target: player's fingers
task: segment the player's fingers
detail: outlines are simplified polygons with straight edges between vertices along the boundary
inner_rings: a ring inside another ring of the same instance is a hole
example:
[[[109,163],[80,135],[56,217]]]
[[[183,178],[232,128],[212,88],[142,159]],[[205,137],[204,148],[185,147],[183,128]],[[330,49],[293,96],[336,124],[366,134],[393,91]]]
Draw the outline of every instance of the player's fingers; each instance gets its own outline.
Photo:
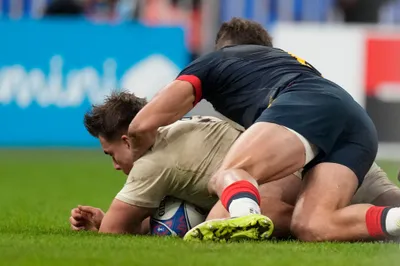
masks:
[[[74,231],[82,231],[86,229],[82,226],[79,226],[79,227],[71,225],[71,229]]]
[[[71,217],[72,217],[76,220],[80,220],[85,219],[84,215],[79,211],[80,212],[73,212],[71,213]]]
[[[77,220],[75,219],[71,216],[69,219],[69,221],[72,226],[79,227],[84,226],[84,222],[81,220]]]
[[[82,211],[81,214],[83,219],[88,220],[88,221],[92,219],[92,218],[96,215],[90,212]]]
[[[73,208],[71,211],[71,216],[74,216],[75,214],[79,214],[82,212],[77,208]]]
[[[78,205],[78,209],[82,212],[86,212],[91,214],[95,214],[97,209],[98,208],[96,208],[89,206],[84,206]]]

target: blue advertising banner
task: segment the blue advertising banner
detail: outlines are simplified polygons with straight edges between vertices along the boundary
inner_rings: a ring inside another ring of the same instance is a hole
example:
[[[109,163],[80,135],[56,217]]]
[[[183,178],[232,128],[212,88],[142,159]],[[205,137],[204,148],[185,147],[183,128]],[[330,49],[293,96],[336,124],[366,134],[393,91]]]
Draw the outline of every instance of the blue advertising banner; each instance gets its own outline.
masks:
[[[0,133],[0,146],[94,146],[98,142],[87,133],[82,123],[84,114],[89,108],[91,104],[101,102],[112,89],[126,89],[149,99],[161,88],[175,78],[180,69],[188,63],[189,57],[185,44],[183,31],[178,28],[150,28],[139,24],[97,25],[84,21],[60,20],[45,21],[0,21],[0,116],[1,120]]]

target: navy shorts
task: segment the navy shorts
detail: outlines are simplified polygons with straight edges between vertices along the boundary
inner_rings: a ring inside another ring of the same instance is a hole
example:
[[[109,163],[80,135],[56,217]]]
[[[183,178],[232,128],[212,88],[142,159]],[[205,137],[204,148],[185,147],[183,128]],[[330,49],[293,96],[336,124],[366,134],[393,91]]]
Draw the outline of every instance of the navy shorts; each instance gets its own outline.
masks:
[[[343,89],[337,85],[327,80],[320,78],[313,77],[297,80],[288,87],[281,91],[268,109],[264,110],[255,122],[269,122],[281,125],[296,131],[303,136],[311,143],[317,146],[321,150],[316,158],[304,167],[305,172],[317,164],[323,162],[329,162],[341,164],[349,168],[355,173],[358,178],[360,185],[375,159],[377,152],[378,142],[376,129],[372,121],[364,109]]]

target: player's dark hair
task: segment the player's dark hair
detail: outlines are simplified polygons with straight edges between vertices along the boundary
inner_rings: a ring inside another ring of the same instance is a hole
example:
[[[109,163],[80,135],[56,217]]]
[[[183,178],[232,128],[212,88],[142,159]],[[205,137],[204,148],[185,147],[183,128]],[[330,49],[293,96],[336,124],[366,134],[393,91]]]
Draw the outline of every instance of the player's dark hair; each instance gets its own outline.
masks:
[[[249,20],[235,17],[229,21],[222,24],[217,34],[215,42],[215,49],[217,50],[222,48],[228,45],[242,45],[249,44],[267,46],[272,47],[272,38],[262,25],[254,21]]]
[[[133,93],[125,92],[118,92],[114,91],[105,100],[102,104],[96,105],[92,105],[92,109],[85,114],[84,119],[84,124],[88,132],[93,136],[97,138],[101,136],[108,140],[115,140],[127,132],[130,123],[137,114],[147,103],[146,99],[137,97]]]

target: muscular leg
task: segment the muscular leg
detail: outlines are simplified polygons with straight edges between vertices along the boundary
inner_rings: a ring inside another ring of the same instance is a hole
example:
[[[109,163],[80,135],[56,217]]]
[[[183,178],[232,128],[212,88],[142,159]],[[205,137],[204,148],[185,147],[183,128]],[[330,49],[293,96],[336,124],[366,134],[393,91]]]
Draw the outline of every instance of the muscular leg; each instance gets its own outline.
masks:
[[[261,185],[259,189],[261,196],[261,213],[271,218],[275,226],[275,230],[272,237],[288,237],[290,234],[289,229],[292,217],[295,202],[299,193],[301,182],[298,177],[292,175],[282,179]],[[374,163],[370,170],[367,174],[363,183],[351,200],[352,204],[369,203],[379,206],[390,206],[395,207],[400,205],[400,189],[389,180],[386,173]],[[208,219],[225,218],[229,217],[229,213],[225,209],[219,201],[210,213]],[[296,230],[301,231],[305,234],[307,234],[305,226],[300,225],[300,223],[306,223],[310,220],[305,221],[299,220],[296,217],[293,221],[293,228],[298,227]],[[327,231],[325,227],[326,221],[315,221],[321,223],[321,234],[325,234],[321,239],[332,237],[336,240],[336,235],[332,236],[326,235]],[[316,194],[315,199],[311,199],[311,206],[320,201],[320,195]],[[324,204],[321,208],[324,212],[320,215],[315,216],[324,217],[327,210]],[[322,183],[323,189],[322,197],[326,194],[326,183]],[[365,225],[364,215],[360,215],[360,223]],[[333,190],[340,193],[342,186],[334,185],[339,190]],[[339,204],[337,209],[344,207],[345,205]],[[363,204],[368,209],[371,205],[367,204]],[[346,214],[342,210],[338,213]],[[305,213],[304,217],[311,216]],[[354,209],[349,209],[351,213]],[[353,218],[348,218],[353,222]],[[341,181],[336,182],[336,184],[340,183]],[[300,200],[303,200],[300,196]]]
[[[290,225],[292,220],[292,216],[294,208],[302,183],[297,176],[292,175],[282,179],[261,185],[259,189],[261,194],[261,213],[271,218],[275,226],[275,231],[271,236],[281,238],[286,238],[290,236]],[[375,164],[374,164],[366,176],[363,184],[352,199],[352,204],[366,203],[367,205],[371,204],[377,206],[383,206],[400,207],[400,188],[390,181],[385,172]],[[225,215],[219,218],[229,217],[228,212],[220,205]],[[270,195],[270,200],[265,196]]]
[[[331,163],[323,163],[317,165],[306,174],[304,181],[304,186],[301,192],[293,214],[291,228],[296,237],[304,241],[353,241],[371,239],[371,234],[367,226],[366,221],[367,213],[372,206],[369,204],[361,204],[346,206],[350,201],[353,194],[357,187],[357,178],[351,170],[344,166]]]
[[[220,169],[210,182],[210,190],[220,196],[223,205],[229,211],[231,216],[244,218],[225,222],[206,223],[188,233],[187,239],[195,237],[220,240],[233,239],[241,237],[256,239],[264,239],[270,236],[272,232],[271,221],[264,217],[254,216],[254,219],[247,214],[260,213],[260,195],[256,186],[279,179],[302,168],[310,158],[307,147],[306,142],[293,132],[283,127],[271,123],[261,122],[255,124],[241,136],[228,153]],[[307,175],[304,189],[296,205],[291,226],[292,232],[300,239],[306,241],[342,241],[363,240],[375,238],[384,238],[389,235],[400,236],[400,228],[396,227],[400,220],[400,208],[386,208],[365,204],[348,206],[353,195],[358,185],[358,179],[354,171],[344,165],[348,163],[359,170],[367,165],[373,151],[369,155],[368,150],[360,149],[357,142],[345,141],[336,145],[333,153],[325,158],[329,162],[318,164]],[[329,163],[330,160],[341,163]],[[363,161],[364,156],[369,160]]]
[[[261,215],[260,205],[261,199],[257,186],[271,181],[278,180],[299,170],[313,158],[316,152],[307,140],[285,127],[270,122],[257,122],[244,132],[233,145],[226,156],[220,168],[208,183],[210,194],[217,194],[220,198],[223,205],[229,212],[231,217],[236,217],[236,219],[207,221],[193,228],[185,235],[184,240],[190,241],[203,240],[224,241],[244,238],[258,240],[270,238],[274,230],[274,225],[269,217]],[[289,217],[286,222],[290,221]]]
[[[376,140],[373,124],[359,105],[355,104],[349,95],[332,85],[332,89],[339,95],[324,93],[319,84],[311,82],[300,83],[291,85],[291,90],[279,95],[268,109],[262,112],[256,123],[244,132],[231,148],[224,160],[221,167],[212,178],[209,186],[210,192],[217,194],[232,217],[239,217],[235,219],[231,219],[226,222],[208,222],[197,228],[200,232],[193,230],[194,234],[189,237],[200,239],[209,233],[214,236],[214,232],[228,232],[216,236],[217,241],[225,237],[232,239],[239,235],[239,230],[247,237],[253,239],[265,239],[270,231],[265,231],[265,224],[269,223],[267,218],[249,214],[259,213],[260,195],[256,186],[282,178],[301,169],[313,159],[317,153],[312,144],[316,145],[321,151],[319,160],[325,160],[334,151],[338,148],[336,143],[343,144],[350,150],[355,146],[356,153],[349,154],[348,161],[357,165],[361,176],[365,174],[364,170],[371,166],[375,153]],[[348,191],[347,200],[343,205],[349,204],[351,196],[356,187],[352,191]],[[350,171],[345,174],[345,178],[354,178],[354,173]],[[333,176],[344,174],[339,171],[333,169]],[[362,153],[364,157],[358,158],[357,152]],[[314,88],[308,92],[309,85]],[[297,85],[301,91],[294,90]],[[323,173],[319,173],[320,178],[324,177]],[[361,143],[366,138],[365,146]],[[317,200],[314,205],[320,205]],[[251,232],[249,228],[257,229]]]
[[[245,186],[251,200],[259,201],[260,196],[257,191],[257,183],[262,184],[283,178],[302,168],[306,162],[306,152],[304,144],[296,134],[284,127],[276,124],[264,122],[258,122],[245,131],[234,144],[226,156],[220,168],[212,178],[209,183],[209,189],[211,193],[216,194],[220,197],[225,208],[227,208],[232,216],[241,216],[252,213],[253,210],[249,210],[248,205],[243,204],[243,208],[235,202],[234,187],[232,193],[228,192],[227,188],[241,181],[249,181],[240,184]],[[223,195],[224,190],[226,193],[228,195]],[[259,209],[254,212],[260,213]],[[258,207],[253,205],[254,209]]]

